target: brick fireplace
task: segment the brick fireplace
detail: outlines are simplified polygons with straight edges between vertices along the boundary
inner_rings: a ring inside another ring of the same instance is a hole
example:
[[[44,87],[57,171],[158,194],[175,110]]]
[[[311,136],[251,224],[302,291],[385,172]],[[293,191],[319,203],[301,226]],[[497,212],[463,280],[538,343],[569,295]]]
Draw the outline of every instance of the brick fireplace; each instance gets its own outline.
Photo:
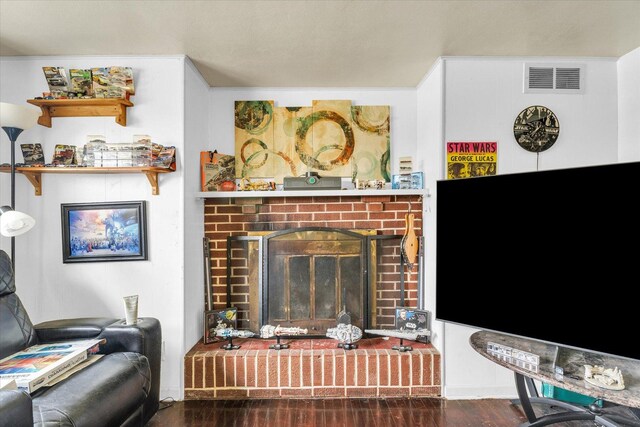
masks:
[[[251,233],[275,231],[307,227],[327,227],[352,230],[375,230],[382,235],[403,235],[405,227],[405,216],[409,210],[416,215],[415,224],[417,234],[421,235],[422,219],[422,202],[418,196],[389,196],[301,197],[292,196],[255,199],[207,199],[205,203],[205,236],[211,240],[212,291],[214,308],[225,308],[227,304],[227,236],[246,236]],[[378,323],[387,325],[393,314],[393,310],[400,302],[399,264],[400,252],[386,254],[377,271],[377,282],[378,316],[384,317]],[[250,295],[248,262],[238,259],[232,263],[231,305],[247,304]],[[405,306],[417,307],[417,273],[412,274],[405,273]]]
[[[347,351],[336,348],[337,341],[324,339],[294,339],[289,350],[268,350],[272,340],[251,339],[234,341],[242,345],[241,350],[220,350],[220,343],[207,344],[198,343],[185,355],[185,399],[215,399],[275,397],[335,397],[436,396],[440,394],[440,356],[430,344],[418,344],[413,352],[399,353],[390,348],[398,341],[378,338],[361,339],[359,349]],[[238,307],[240,328],[255,328],[255,322],[250,321],[250,300],[256,284],[251,274],[248,256],[227,256],[228,236],[249,236],[300,228],[323,227],[355,231],[364,230],[380,235],[403,235],[405,228],[405,216],[410,210],[415,216],[416,234],[421,235],[422,219],[422,199],[417,195],[299,196],[247,198],[211,198],[205,200],[205,236],[210,239],[213,307],[219,310],[230,305]],[[394,308],[401,305],[418,307],[418,271],[401,273],[399,245],[397,241],[392,245],[379,247],[371,292],[372,304],[369,324],[377,329],[393,327]],[[405,293],[400,292],[402,280]]]

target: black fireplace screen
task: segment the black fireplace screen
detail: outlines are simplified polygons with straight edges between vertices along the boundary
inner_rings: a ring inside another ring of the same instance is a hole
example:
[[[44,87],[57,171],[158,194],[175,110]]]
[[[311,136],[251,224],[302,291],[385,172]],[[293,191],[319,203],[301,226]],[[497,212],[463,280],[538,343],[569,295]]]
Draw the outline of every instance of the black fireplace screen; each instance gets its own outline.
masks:
[[[305,229],[307,230],[290,230],[274,233],[266,237],[264,249],[265,268],[263,317],[266,324],[298,327],[308,329],[310,335],[325,334],[327,328],[335,326],[336,316],[343,308],[351,314],[354,324],[363,327],[363,311],[367,297],[364,286],[367,273],[365,244],[367,236],[344,230]]]
[[[353,230],[313,227],[270,232],[254,232],[249,236],[232,236],[227,239],[227,304],[238,308],[238,327],[256,332],[265,324],[298,327],[309,330],[307,336],[324,336],[327,328],[335,326],[338,313],[344,309],[350,313],[353,324],[361,328],[393,327],[393,308],[405,303],[403,264],[400,254],[401,235],[378,235],[375,230]]]

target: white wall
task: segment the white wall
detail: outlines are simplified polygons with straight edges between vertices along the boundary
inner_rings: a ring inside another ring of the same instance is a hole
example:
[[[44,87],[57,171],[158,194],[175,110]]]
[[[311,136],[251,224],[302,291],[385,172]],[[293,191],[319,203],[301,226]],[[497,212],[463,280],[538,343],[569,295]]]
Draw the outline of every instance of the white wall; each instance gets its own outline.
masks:
[[[161,321],[165,352],[162,364],[161,397],[180,397],[184,349],[183,276],[184,214],[182,182],[185,151],[183,122],[184,86],[184,57],[84,57],[3,57],[0,61],[0,97],[3,102],[27,105],[26,99],[35,97],[48,90],[42,71],[42,66],[89,67],[120,65],[133,67],[137,94],[131,98],[135,106],[128,109],[126,128],[116,124],[113,117],[53,118],[53,128],[38,126],[21,134],[18,143],[42,143],[46,159],[51,159],[55,144],[85,145],[87,134],[104,134],[109,142],[131,142],[133,134],[149,134],[154,142],[164,145],[174,145],[177,149],[177,172],[160,176],[160,195],[153,197],[147,178],[141,174],[83,175],[43,175],[42,196],[36,198],[32,187],[23,175],[16,176],[16,208],[32,215],[37,221],[36,227],[28,234],[16,239],[16,279],[17,291],[34,323],[61,318],[109,316],[123,317],[122,296],[139,294],[139,316],[157,317]],[[147,207],[149,260],[130,262],[98,262],[71,264],[62,264],[61,224],[60,205],[65,203],[118,201],[147,200]],[[8,174],[0,174],[0,203],[9,204]],[[3,131],[0,143],[0,161],[9,162],[7,137]],[[2,248],[9,252],[9,239],[2,237]],[[18,147],[17,161],[22,161],[22,156]]]
[[[540,154],[539,165],[540,170],[598,164],[616,163],[618,159],[618,132],[616,59],[578,59],[574,61],[586,64],[585,93],[578,95],[522,94],[523,58],[445,58],[445,141],[498,141],[498,174],[536,170],[536,154],[523,150],[514,140],[512,128],[516,115],[528,105],[543,105],[554,111],[560,121],[560,133],[557,142],[548,150]],[[515,396],[512,372],[483,358],[470,347],[468,338],[476,330],[446,323],[445,328],[444,362],[445,396],[451,398]],[[431,159],[427,167],[443,171],[444,157],[441,155]],[[535,58],[535,62],[544,62],[546,58]],[[557,64],[558,58],[547,59]],[[427,256],[433,256],[433,250]]]
[[[211,94],[212,117],[211,124],[211,133],[216,149],[222,153],[234,153],[234,101],[239,100],[274,100],[277,107],[296,106],[311,106],[313,100],[352,100],[354,105],[390,105],[391,123],[391,168],[392,174],[398,171],[398,158],[402,156],[414,156],[416,149],[416,128],[415,89],[371,89],[345,88],[335,89],[313,88],[211,88]]]
[[[435,249],[436,227],[435,207],[437,194],[435,193],[436,181],[441,178],[443,171],[442,162],[435,161],[442,158],[444,151],[443,147],[444,93],[444,73],[445,65],[443,61],[439,60],[421,82],[416,89],[417,105],[417,149],[416,154],[418,170],[423,171],[425,176],[425,188],[429,190],[429,196],[423,200],[423,233],[425,237],[424,244],[425,286],[424,286],[426,309],[432,313],[432,333],[431,340],[434,345],[442,354],[444,346],[444,324],[434,320],[435,308],[435,274],[436,270]]]
[[[199,152],[210,150],[212,145],[208,125],[211,115],[209,109],[209,86],[204,80],[191,61],[187,58],[185,65],[185,145],[184,204],[185,208],[184,241],[184,341],[183,354],[186,354],[203,335],[204,283],[203,250],[202,241],[204,234],[204,199],[196,199],[196,192],[200,191]],[[183,370],[183,363],[179,367]]]
[[[640,160],[640,47],[621,57],[618,61],[618,114],[619,150],[619,160],[625,162]]]
[[[194,197],[199,188],[199,150],[216,150],[234,153],[233,101],[271,99],[279,106],[310,105],[314,99],[351,99],[355,105],[387,104],[391,106],[392,172],[397,170],[398,156],[415,155],[416,167],[423,170],[431,196],[424,201],[424,220],[427,309],[433,312],[435,293],[435,182],[444,176],[444,142],[455,140],[497,140],[499,144],[499,174],[536,169],[536,155],[522,150],[513,139],[512,127],[516,114],[528,105],[541,104],[553,109],[561,123],[560,137],[553,147],[540,155],[540,169],[547,169],[639,159],[640,141],[638,93],[640,53],[638,49],[617,61],[580,58],[579,62],[587,64],[586,90],[583,95],[526,95],[522,93],[522,59],[478,58],[445,58],[436,64],[416,89],[209,88],[189,61],[182,57],[90,57],[0,58],[0,101],[27,105],[25,101],[47,90],[41,66],[87,67],[124,64],[134,68],[137,93],[132,99],[135,106],[128,111],[128,127],[117,126],[113,118],[54,118],[52,129],[39,126],[22,134],[17,143],[43,142],[46,158],[51,158],[55,144],[83,145],[87,134],[105,134],[110,143],[130,141],[133,134],[150,134],[156,143],[177,146],[178,172],[160,176],[160,196],[153,196],[144,175],[43,175],[43,196],[35,197],[31,186],[23,176],[17,175],[16,207],[34,216],[39,223],[28,235],[17,238],[17,289],[34,323],[57,318],[104,316],[122,317],[121,296],[140,294],[140,315],[160,318],[166,350],[162,366],[161,397],[182,398],[183,356],[202,335],[203,282],[202,249],[203,222],[202,201]],[[138,262],[63,264],[61,249],[60,203],[119,200],[147,200],[150,261]],[[450,397],[514,396],[512,373],[486,360],[471,350],[467,340],[473,329],[435,322],[433,342],[443,355],[444,396]],[[9,174],[0,174],[0,204],[9,204]],[[3,131],[0,142],[0,163],[9,161],[9,141]],[[9,252],[9,239],[1,238],[0,247]]]

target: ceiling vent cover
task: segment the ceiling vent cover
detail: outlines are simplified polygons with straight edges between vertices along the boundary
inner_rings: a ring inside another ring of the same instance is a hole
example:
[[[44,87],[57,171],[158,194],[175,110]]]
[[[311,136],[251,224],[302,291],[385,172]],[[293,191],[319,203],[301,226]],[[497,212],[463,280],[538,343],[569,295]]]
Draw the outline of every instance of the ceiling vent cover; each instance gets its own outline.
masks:
[[[536,64],[524,63],[524,76],[523,93],[530,93],[580,94],[584,93],[584,65],[580,64]]]

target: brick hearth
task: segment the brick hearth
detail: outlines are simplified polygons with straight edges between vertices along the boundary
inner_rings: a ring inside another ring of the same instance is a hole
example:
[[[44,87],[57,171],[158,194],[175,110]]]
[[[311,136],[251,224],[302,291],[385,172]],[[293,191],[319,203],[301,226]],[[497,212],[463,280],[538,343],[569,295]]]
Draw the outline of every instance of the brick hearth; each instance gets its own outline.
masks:
[[[185,400],[205,399],[298,398],[396,397],[429,397],[440,396],[440,355],[431,344],[413,343],[414,351],[402,353],[390,348],[400,342],[396,339],[370,338],[359,341],[359,349],[345,351],[336,347],[337,341],[325,339],[303,339],[290,341],[291,349],[275,351],[267,348],[276,340],[246,339],[236,339],[233,343],[241,345],[241,349],[228,351],[220,349],[221,343],[204,344],[198,343],[185,356]]]

